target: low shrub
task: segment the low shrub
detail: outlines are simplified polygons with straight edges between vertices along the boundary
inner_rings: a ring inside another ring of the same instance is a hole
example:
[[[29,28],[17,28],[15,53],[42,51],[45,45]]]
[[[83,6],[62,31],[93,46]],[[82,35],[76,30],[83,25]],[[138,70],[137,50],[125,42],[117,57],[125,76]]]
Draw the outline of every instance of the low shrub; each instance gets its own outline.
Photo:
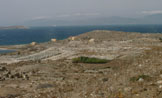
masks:
[[[74,58],[73,57],[72,62],[75,63],[95,63],[93,64],[97,63],[99,64],[102,63],[107,63],[109,61],[105,59],[93,58],[95,57],[89,58],[91,57],[86,57],[80,56],[82,57]]]
[[[162,42],[162,38],[159,38],[160,42]]]

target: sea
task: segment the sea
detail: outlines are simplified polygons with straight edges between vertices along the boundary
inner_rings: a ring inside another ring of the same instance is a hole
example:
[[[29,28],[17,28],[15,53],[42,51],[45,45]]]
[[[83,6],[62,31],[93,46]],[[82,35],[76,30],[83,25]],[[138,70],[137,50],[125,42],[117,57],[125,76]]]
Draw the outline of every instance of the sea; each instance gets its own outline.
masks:
[[[17,50],[11,50],[5,49],[7,50],[0,50],[0,54],[11,53],[11,52],[15,52]]]
[[[62,40],[67,38],[71,36],[75,36],[83,33],[95,30],[110,30],[117,31],[132,32],[149,33],[162,33],[162,24],[160,25],[153,24],[155,25],[150,24],[152,25],[109,25],[91,26],[55,26],[37,27],[30,27],[27,29],[0,29],[0,46],[7,45],[13,45],[24,44],[28,44],[32,42],[42,43],[43,42],[47,42],[51,40],[49,39],[55,38],[58,40]],[[5,53],[12,52],[15,50],[0,50],[0,54]]]
[[[132,32],[149,33],[162,33],[162,25],[107,25],[101,26],[101,25],[99,26],[57,26],[39,27],[29,27],[29,29],[1,29],[0,32],[0,46],[3,45],[12,45],[23,44],[27,44],[33,42],[41,43],[44,42],[50,41],[50,39],[55,38],[58,40],[66,39],[67,38],[71,36],[75,36],[83,33],[95,30],[112,30],[117,31]]]

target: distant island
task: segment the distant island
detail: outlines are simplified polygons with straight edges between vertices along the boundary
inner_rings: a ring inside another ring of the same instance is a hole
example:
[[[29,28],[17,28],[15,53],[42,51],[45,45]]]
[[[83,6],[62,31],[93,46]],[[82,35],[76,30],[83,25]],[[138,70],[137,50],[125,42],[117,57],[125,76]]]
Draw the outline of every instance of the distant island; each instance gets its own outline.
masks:
[[[4,27],[0,27],[0,29],[28,29],[30,27],[22,26],[8,26]]]
[[[72,17],[60,18],[38,19],[25,21],[25,22],[21,24],[19,25],[34,26],[54,26],[52,25],[57,26],[55,25],[60,26],[75,26],[92,25],[127,25],[134,24],[132,25],[140,24],[144,25],[157,24],[162,24],[162,19],[161,21],[162,14],[154,14],[152,15],[147,15],[139,17],[134,18],[132,17],[128,17],[114,16],[108,17],[110,16],[101,16],[87,17],[89,16],[79,17],[74,16]]]

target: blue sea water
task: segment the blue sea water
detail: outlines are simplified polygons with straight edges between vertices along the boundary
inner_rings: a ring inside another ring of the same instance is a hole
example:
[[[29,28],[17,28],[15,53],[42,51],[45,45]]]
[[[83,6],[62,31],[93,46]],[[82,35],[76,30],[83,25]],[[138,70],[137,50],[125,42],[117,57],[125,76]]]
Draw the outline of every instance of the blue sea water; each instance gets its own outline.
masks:
[[[0,54],[8,53],[16,51],[14,50],[0,50]]]
[[[94,30],[113,30],[118,31],[133,32],[150,33],[161,33],[162,31],[162,25],[109,25],[105,26],[69,26],[47,27],[31,27],[28,29],[12,29],[0,30],[0,45],[9,45],[22,44],[26,44],[30,43],[34,41],[39,43],[43,42],[47,42],[48,41],[52,38],[55,38],[59,40],[64,39],[70,36],[74,36],[77,35]]]

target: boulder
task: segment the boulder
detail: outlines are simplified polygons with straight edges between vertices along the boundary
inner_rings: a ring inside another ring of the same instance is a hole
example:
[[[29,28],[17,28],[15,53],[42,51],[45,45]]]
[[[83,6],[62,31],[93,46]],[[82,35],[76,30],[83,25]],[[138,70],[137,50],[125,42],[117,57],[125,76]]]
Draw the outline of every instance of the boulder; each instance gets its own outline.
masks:
[[[69,40],[73,41],[77,38],[73,36],[68,38],[70,39]]]
[[[56,39],[51,39],[51,42],[56,42],[58,40]]]
[[[71,37],[71,39],[73,42],[76,38],[77,37]]]
[[[38,43],[35,42],[30,43],[32,46],[34,46]]]
[[[90,43],[95,41],[95,39],[90,39],[89,41]]]

